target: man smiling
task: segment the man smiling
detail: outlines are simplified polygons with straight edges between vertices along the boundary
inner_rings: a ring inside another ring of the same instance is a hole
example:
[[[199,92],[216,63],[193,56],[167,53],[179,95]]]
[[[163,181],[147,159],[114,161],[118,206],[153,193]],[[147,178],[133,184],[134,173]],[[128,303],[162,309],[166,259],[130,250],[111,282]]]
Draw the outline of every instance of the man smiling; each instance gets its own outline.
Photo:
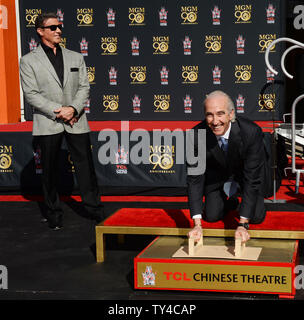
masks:
[[[195,225],[188,235],[198,240],[202,234],[201,218],[211,223],[222,219],[230,209],[239,209],[239,224],[235,232],[235,237],[241,237],[244,242],[250,239],[248,231],[250,223],[261,223],[264,219],[266,213],[264,203],[263,183],[266,169],[262,129],[251,121],[244,118],[236,119],[234,105],[230,97],[222,91],[214,91],[208,95],[204,102],[205,120],[193,129],[206,129],[206,172],[201,175],[188,175],[187,180],[190,213]],[[239,207],[237,196],[239,192],[242,199]],[[205,205],[203,210],[202,196],[205,196]],[[197,149],[197,143],[193,146]]]

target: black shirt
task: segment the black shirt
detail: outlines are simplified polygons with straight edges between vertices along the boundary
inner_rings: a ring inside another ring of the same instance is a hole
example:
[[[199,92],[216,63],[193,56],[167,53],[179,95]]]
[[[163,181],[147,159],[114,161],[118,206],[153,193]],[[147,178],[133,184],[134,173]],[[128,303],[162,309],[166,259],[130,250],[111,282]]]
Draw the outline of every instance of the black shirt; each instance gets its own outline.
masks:
[[[63,86],[64,68],[63,64],[63,60],[62,51],[60,45],[57,45],[56,54],[57,55],[54,54],[53,49],[49,47],[42,42],[41,41],[41,45],[43,49],[54,68],[60,81],[62,86]]]

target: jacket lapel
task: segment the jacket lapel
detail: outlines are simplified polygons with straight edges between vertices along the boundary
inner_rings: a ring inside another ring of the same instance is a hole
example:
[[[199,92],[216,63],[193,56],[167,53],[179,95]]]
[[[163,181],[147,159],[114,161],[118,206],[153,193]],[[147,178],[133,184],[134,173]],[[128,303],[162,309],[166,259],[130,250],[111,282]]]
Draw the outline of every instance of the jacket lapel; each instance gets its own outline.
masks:
[[[207,150],[209,150],[213,156],[219,163],[222,167],[226,167],[227,166],[225,154],[224,153],[219,146],[218,141],[216,137],[210,128],[207,126],[206,136],[207,146]]]
[[[56,72],[54,68],[49,60],[40,44],[35,51],[32,52],[35,54],[35,58],[37,57],[40,61],[42,65],[53,77],[58,83],[61,87],[61,84]]]
[[[69,75],[70,61],[66,50],[62,46],[62,53],[63,59],[64,71],[63,88],[64,88],[67,82]]]
[[[231,129],[228,142],[228,152],[227,157],[229,164],[229,166],[234,164],[238,162],[240,156],[239,156],[241,152],[240,147],[241,149],[241,138],[240,129],[237,120],[231,123]]]

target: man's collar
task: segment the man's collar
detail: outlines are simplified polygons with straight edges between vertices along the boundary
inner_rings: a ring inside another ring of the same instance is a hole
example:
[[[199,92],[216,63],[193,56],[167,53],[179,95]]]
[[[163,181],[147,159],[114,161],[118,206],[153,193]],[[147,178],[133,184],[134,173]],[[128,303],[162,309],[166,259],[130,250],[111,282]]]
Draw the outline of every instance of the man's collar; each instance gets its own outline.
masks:
[[[40,43],[42,47],[45,52],[52,51],[53,53],[53,49],[45,44],[41,41],[41,43]],[[58,43],[56,46],[56,50],[60,50],[59,51],[61,50],[61,47]]]
[[[224,135],[216,137],[218,138],[218,140],[222,137],[224,137],[227,141],[229,138],[229,137],[231,129],[231,122],[229,122],[229,126],[227,130]]]

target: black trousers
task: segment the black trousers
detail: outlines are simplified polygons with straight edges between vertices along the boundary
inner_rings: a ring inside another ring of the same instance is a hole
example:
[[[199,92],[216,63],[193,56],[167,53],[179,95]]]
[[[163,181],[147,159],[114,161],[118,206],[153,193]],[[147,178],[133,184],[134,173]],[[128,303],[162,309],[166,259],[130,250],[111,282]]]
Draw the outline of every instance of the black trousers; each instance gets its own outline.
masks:
[[[71,134],[65,131],[60,134],[40,136],[36,138],[41,150],[42,180],[44,199],[49,215],[60,212],[62,212],[61,206],[57,189],[58,157],[61,147],[63,137],[65,137],[67,144],[73,163],[82,201],[87,215],[91,217],[98,216],[102,208],[98,186],[92,156],[90,138],[89,133],[79,134]]]
[[[225,215],[231,208],[232,203],[231,202],[235,199],[227,199],[225,192],[221,189],[217,189],[205,195],[205,206],[203,212],[203,218],[208,222],[215,222],[223,219]],[[265,219],[266,211],[264,201],[264,196],[259,196],[256,203],[255,211],[254,216],[250,218],[249,223],[257,224],[261,223]]]

